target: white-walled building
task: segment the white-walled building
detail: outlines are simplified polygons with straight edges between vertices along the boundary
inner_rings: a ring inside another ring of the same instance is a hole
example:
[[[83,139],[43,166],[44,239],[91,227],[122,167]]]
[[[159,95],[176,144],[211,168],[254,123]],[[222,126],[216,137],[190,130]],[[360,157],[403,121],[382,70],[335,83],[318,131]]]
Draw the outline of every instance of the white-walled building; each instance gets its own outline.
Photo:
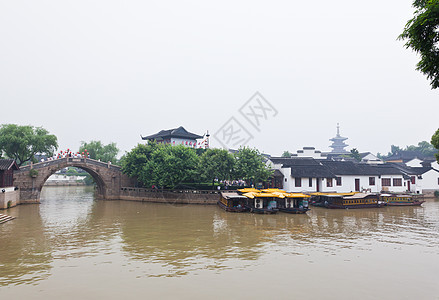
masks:
[[[404,175],[399,169],[389,165],[377,165],[363,164],[346,161],[316,160],[312,158],[277,158],[271,157],[269,163],[271,168],[279,170],[284,175],[283,189],[289,192],[337,192],[341,193],[357,191],[382,192],[380,191],[399,192],[408,191]]]
[[[383,164],[384,162],[375,155],[369,152],[364,152],[366,153],[360,153],[361,159],[362,162],[370,164]]]

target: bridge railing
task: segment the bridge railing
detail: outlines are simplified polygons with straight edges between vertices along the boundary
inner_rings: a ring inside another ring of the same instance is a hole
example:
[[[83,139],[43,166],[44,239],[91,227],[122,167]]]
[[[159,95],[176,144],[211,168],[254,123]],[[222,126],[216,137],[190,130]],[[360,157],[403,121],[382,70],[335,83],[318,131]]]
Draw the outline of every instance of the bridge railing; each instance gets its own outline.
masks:
[[[35,164],[31,163],[31,164],[26,166],[20,167],[20,171],[27,171],[31,169],[39,169],[54,165],[57,165],[61,163],[81,163],[89,165],[94,165],[102,167],[106,167],[111,169],[118,170],[120,171],[121,167],[113,164],[92,159],[88,158],[79,158],[69,157],[65,157],[63,158],[62,158],[35,163]]]

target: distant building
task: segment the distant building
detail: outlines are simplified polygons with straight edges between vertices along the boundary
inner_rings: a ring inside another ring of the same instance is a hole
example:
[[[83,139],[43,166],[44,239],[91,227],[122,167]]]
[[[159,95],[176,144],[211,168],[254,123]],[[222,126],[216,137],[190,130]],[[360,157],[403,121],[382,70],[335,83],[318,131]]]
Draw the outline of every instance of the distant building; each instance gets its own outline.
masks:
[[[423,161],[427,160],[431,161],[435,161],[434,156],[427,156],[421,152],[419,151],[402,150],[397,153],[390,156],[385,159],[386,162],[405,163],[412,160],[416,158]]]
[[[362,162],[370,164],[383,164],[384,162],[379,158],[375,155],[370,152],[366,152],[364,153],[360,153],[361,161]]]
[[[153,135],[145,136],[146,137],[141,136],[142,140],[155,141],[158,143],[169,144],[174,146],[177,145],[182,145],[193,148],[209,148],[209,134],[207,133],[203,136],[199,135],[189,132],[181,126],[175,129],[163,130]]]
[[[343,137],[340,134],[339,125],[337,122],[337,133],[335,137],[329,140],[333,142],[329,147],[332,148],[332,151],[328,153],[334,155],[350,154],[351,153],[344,149],[344,148],[348,146],[348,145],[343,142],[349,138]]]

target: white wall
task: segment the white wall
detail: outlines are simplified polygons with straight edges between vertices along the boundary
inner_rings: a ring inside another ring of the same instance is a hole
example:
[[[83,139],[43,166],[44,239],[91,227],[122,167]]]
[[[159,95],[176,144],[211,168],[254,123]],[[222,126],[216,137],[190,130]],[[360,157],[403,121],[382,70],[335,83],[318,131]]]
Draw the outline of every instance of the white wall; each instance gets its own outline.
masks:
[[[415,158],[405,163],[407,166],[412,167],[422,167],[422,164],[421,164],[423,161],[417,158]]]
[[[439,182],[438,184],[439,176],[439,172],[435,170],[429,170],[429,171],[423,174],[422,175],[422,179],[417,179],[420,183],[419,182],[420,188],[420,193],[422,193],[422,190],[426,189],[427,190],[439,190]]]

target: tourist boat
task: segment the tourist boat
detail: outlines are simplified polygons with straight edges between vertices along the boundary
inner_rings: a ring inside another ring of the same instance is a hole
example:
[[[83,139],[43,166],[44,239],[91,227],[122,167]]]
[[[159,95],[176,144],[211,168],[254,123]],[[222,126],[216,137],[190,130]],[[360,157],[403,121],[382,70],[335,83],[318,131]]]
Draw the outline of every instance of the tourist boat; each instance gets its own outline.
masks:
[[[418,195],[398,194],[400,195],[392,194],[381,194],[381,199],[383,204],[389,206],[419,206],[426,201],[418,199],[423,196]]]
[[[360,208],[374,208],[381,207],[380,198],[378,194],[368,193],[357,193],[351,196],[332,195],[328,195],[325,206],[329,208],[357,209]]]
[[[330,193],[320,192],[316,192],[314,193],[310,193],[311,198],[309,203],[313,206],[320,207],[327,207],[328,203],[332,201],[333,198],[341,198],[345,196],[352,196],[356,194],[356,192],[344,193]]]
[[[247,206],[252,213],[263,214],[275,214],[280,210],[277,207],[277,200],[278,196],[274,194],[270,193],[252,192],[248,192],[243,194],[244,196],[248,198],[247,202]]]
[[[261,191],[265,192],[270,193],[277,196],[277,208],[282,212],[294,214],[301,214],[305,213],[310,210],[309,207],[309,202],[308,200],[311,196],[301,193],[288,193],[282,190],[278,189],[266,189]]]
[[[247,206],[247,202],[248,198],[239,194],[235,192],[221,192],[220,197],[220,198],[217,203],[221,208],[228,212],[247,212],[251,209]]]
[[[286,193],[284,194],[285,198],[279,198],[278,203],[279,210],[282,212],[294,214],[303,214],[310,210],[309,207],[309,200],[307,200],[311,197],[302,193]]]

